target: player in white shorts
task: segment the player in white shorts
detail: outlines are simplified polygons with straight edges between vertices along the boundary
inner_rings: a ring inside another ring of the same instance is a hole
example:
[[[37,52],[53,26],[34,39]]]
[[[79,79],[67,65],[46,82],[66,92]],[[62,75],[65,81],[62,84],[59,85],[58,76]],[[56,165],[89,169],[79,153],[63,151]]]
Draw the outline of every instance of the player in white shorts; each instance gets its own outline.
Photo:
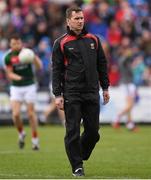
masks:
[[[36,101],[37,93],[37,85],[35,84],[31,84],[33,85],[23,86],[19,87],[15,86],[12,85],[10,88],[10,100],[12,101],[16,100],[15,101],[23,102],[28,103],[26,104],[33,103],[33,105]]]
[[[19,58],[18,56],[23,47],[23,43],[19,35],[16,34],[11,36],[10,41],[10,49],[6,54],[4,58],[5,68],[8,77],[11,82],[10,89],[10,98],[12,110],[12,118],[15,125],[18,131],[19,135],[19,146],[21,149],[24,147],[26,134],[24,130],[23,123],[21,117],[21,109],[22,103],[26,103],[28,117],[31,128],[32,134],[32,146],[33,150],[38,150],[39,148],[39,141],[37,129],[38,124],[37,117],[35,110],[35,104],[37,92],[34,70],[34,67],[37,71],[38,70],[42,68],[42,64],[40,59],[35,55],[32,63],[21,63]]]
[[[132,59],[131,59],[127,57],[121,57],[123,58],[119,59],[119,66],[121,78],[120,79],[120,87],[125,97],[125,105],[123,109],[119,112],[117,112],[116,118],[112,124],[113,128],[119,128],[120,126],[120,121],[123,115],[127,117],[126,121],[126,125],[127,129],[132,130],[137,130],[137,129],[134,122],[133,122],[131,114],[133,108],[136,102],[136,100],[138,96],[137,90],[135,85],[133,82],[133,67],[132,63],[133,63]]]
[[[113,123],[113,127],[115,128],[119,128],[120,126],[120,118],[121,120],[122,116],[126,116],[125,115],[127,116],[127,120],[126,125],[127,129],[131,130],[136,131],[137,129],[134,122],[132,120],[131,112],[137,100],[138,94],[137,95],[137,90],[135,85],[131,83],[128,84],[123,84],[120,86],[121,90],[125,96],[125,105],[123,109],[119,112],[118,113],[116,118],[114,122]]]

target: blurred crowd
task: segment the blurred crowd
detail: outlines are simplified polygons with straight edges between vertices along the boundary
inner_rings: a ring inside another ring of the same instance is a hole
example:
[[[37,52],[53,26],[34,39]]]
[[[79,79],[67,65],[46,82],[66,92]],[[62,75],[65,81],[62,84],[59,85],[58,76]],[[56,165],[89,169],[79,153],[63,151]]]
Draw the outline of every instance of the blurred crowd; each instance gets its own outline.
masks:
[[[8,39],[11,34],[18,31],[20,33],[26,47],[32,48],[38,54],[42,61],[44,69],[37,74],[37,78],[40,90],[47,90],[51,79],[51,57],[52,47],[54,40],[64,33],[66,32],[65,11],[69,6],[78,5],[83,9],[85,17],[86,27],[88,31],[97,35],[100,37],[102,44],[109,62],[109,75],[111,86],[118,86],[121,82],[120,63],[123,62],[130,61],[132,66],[124,68],[131,68],[133,73],[133,82],[138,86],[151,86],[151,5],[150,0],[0,0],[0,91],[6,91],[9,84],[4,71],[3,66],[2,58],[4,54],[9,48]]]

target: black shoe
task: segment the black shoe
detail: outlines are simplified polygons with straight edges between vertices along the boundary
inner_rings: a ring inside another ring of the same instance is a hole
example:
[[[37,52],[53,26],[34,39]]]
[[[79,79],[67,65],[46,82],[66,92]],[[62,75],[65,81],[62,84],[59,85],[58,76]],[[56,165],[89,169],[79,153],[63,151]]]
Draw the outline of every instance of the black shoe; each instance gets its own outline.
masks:
[[[84,173],[84,172],[83,168],[78,168],[73,172],[73,176],[77,177],[86,175]]]
[[[37,151],[39,150],[39,145],[32,145],[32,150]]]
[[[18,144],[20,149],[23,149],[25,145],[25,142],[20,140],[19,140]]]
[[[19,148],[22,149],[24,148],[25,144],[25,139],[26,135],[25,133],[22,137],[22,138],[19,139],[18,144]]]

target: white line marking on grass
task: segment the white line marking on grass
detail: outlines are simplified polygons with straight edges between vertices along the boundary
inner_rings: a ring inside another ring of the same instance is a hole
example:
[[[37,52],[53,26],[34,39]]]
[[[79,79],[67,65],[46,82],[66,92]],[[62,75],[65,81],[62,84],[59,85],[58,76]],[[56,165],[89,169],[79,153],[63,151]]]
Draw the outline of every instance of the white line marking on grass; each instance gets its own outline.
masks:
[[[30,154],[34,152],[30,151],[32,152],[28,151],[23,151],[21,150],[20,152],[18,151],[4,150],[5,151],[0,151],[0,154],[20,154],[24,153],[25,154]]]
[[[14,180],[16,180],[16,178],[21,178],[23,180],[23,179],[27,179],[28,177],[28,180],[32,179],[31,178],[36,180],[36,179],[40,180],[47,179],[58,179],[58,178],[60,179],[59,175],[57,178],[57,176],[53,177],[55,176],[44,176],[40,175],[36,176],[38,175],[34,176],[33,174],[32,178],[30,175],[24,175],[26,174],[21,175],[17,174],[1,174],[0,172],[0,180],[2,176],[2,178],[6,178],[7,177],[12,179],[13,180],[14,177]],[[111,180],[115,180],[119,179],[119,177],[115,178],[111,177],[102,177],[100,178],[94,177],[93,180],[99,180],[97,179],[102,180],[106,180],[104,179]],[[129,179],[133,179],[134,178],[120,177],[120,179],[129,180]],[[140,178],[135,178],[135,180],[140,180]],[[86,179],[88,180],[92,180],[92,178],[90,179]],[[67,178],[62,178],[65,179]]]
[[[6,174],[0,173],[0,180],[2,178],[6,178],[7,177],[13,179],[14,178],[16,180],[16,178],[27,179],[27,178],[30,179],[30,178],[34,179],[32,178],[40,180],[40,179],[44,180],[42,179],[49,179],[60,178],[56,176],[55,177],[50,175],[51,176],[46,175],[48,176],[38,175],[33,175],[33,176],[25,174]]]
[[[4,151],[0,151],[0,154],[12,154],[17,153],[19,152],[8,150],[10,151],[6,150],[8,151],[5,150]]]

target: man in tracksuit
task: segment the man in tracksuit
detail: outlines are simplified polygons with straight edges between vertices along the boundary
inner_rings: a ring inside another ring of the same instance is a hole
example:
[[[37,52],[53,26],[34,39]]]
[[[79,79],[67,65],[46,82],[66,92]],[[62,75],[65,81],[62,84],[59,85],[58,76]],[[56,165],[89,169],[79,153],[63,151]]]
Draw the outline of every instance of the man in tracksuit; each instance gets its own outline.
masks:
[[[99,112],[100,108],[99,101],[99,87],[102,86],[103,92],[104,104],[108,103],[109,99],[109,94],[108,90],[109,82],[107,71],[107,61],[106,59],[98,37],[87,32],[84,28],[84,17],[83,13],[81,9],[77,7],[72,7],[66,10],[67,28],[67,34],[64,35],[56,40],[54,44],[52,57],[53,79],[52,83],[53,87],[53,92],[55,96],[55,103],[59,109],[64,109],[65,113],[66,121],[66,125],[65,146],[68,158],[72,167],[72,171],[74,176],[84,176],[83,164],[83,160],[87,160],[100,137],[98,132],[99,130]],[[81,118],[83,121],[84,131],[80,137],[80,128]]]

